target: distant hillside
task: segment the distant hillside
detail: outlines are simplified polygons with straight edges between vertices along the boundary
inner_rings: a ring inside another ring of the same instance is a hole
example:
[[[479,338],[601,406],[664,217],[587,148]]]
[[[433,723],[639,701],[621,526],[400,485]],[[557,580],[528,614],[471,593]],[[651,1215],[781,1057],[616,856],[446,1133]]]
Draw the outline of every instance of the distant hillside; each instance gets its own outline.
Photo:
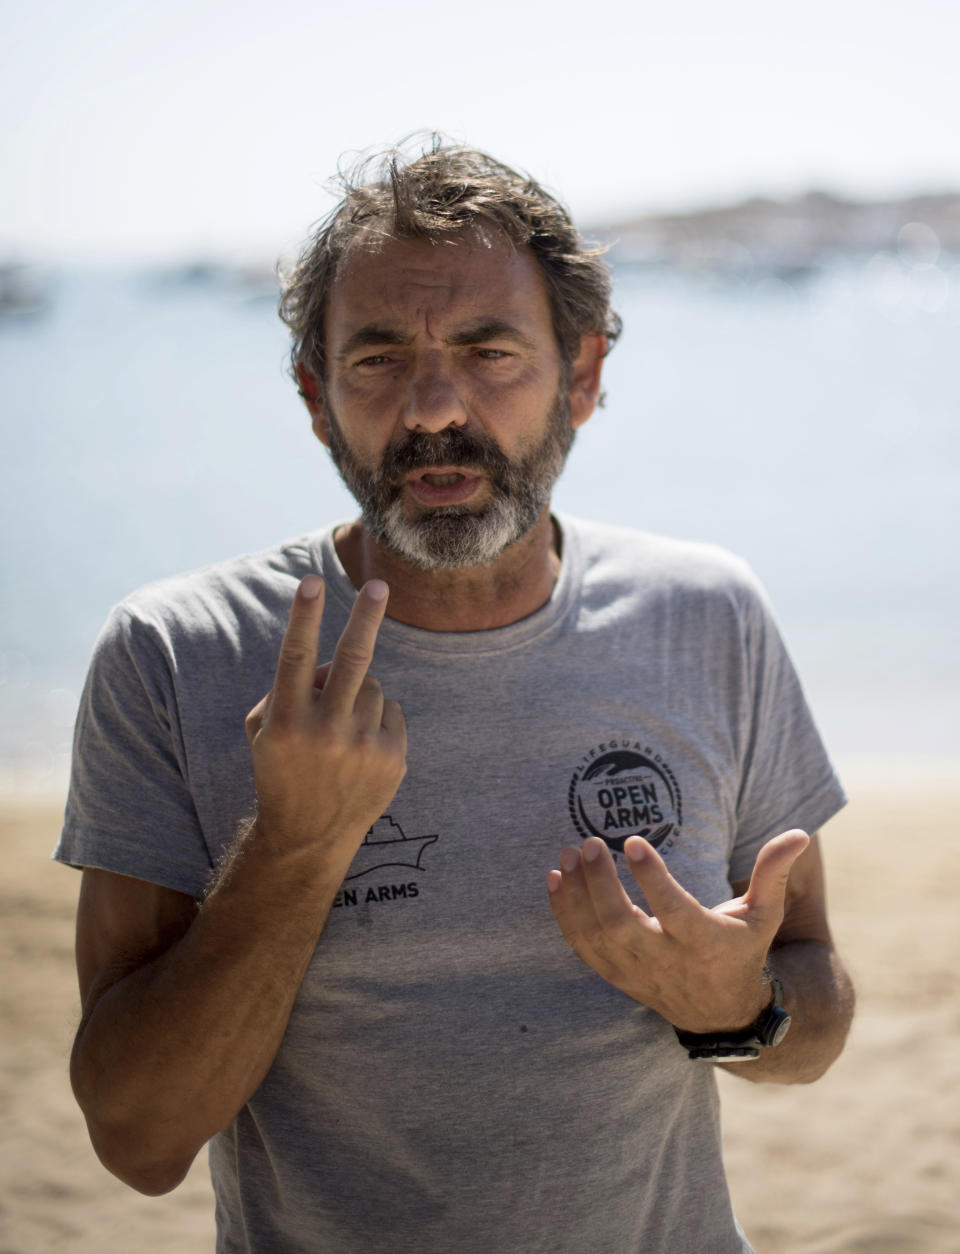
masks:
[[[782,201],[756,197],[728,207],[641,217],[592,232],[610,245],[609,259],[615,264],[665,265],[703,271],[803,271],[815,268],[837,256],[892,251],[914,264],[935,264],[942,252],[960,254],[960,192],[920,195],[893,201],[863,202],[843,199],[823,191],[812,191],[793,199]]]

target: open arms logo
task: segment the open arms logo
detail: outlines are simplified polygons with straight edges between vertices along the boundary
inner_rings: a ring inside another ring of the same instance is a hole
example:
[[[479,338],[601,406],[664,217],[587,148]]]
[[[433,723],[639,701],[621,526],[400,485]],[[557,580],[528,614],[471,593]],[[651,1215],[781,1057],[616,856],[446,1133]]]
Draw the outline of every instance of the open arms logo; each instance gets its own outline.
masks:
[[[633,835],[641,836],[656,848],[670,848],[682,824],[682,801],[679,785],[670,767],[654,749],[637,741],[618,739],[600,745],[586,754],[572,775],[568,793],[571,820],[581,837],[600,836],[614,852],[621,852],[626,839]]]

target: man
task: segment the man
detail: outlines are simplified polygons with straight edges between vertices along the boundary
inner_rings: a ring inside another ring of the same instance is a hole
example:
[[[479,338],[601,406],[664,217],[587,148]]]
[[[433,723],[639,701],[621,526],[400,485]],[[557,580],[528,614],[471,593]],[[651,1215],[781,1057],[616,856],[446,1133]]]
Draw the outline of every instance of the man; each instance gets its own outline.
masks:
[[[78,916],[78,968],[84,1007],[71,1072],[96,1151],[112,1171],[146,1194],[172,1190],[209,1139],[221,1251],[748,1251],[733,1217],[720,1160],[715,1064],[752,1079],[813,1080],[841,1050],[852,998],[829,937],[817,840],[807,839],[843,802],[762,595],[740,562],[715,550],[550,516],[549,496],[574,435],[598,402],[602,361],[618,330],[603,262],[584,248],[564,210],[537,185],[479,153],[437,147],[410,164],[388,159],[378,180],[352,187],[288,278],[281,310],[294,335],[294,368],[314,425],[363,510],[360,520],[139,592],[116,609],[98,645],[81,711],[61,860],[85,867]]]

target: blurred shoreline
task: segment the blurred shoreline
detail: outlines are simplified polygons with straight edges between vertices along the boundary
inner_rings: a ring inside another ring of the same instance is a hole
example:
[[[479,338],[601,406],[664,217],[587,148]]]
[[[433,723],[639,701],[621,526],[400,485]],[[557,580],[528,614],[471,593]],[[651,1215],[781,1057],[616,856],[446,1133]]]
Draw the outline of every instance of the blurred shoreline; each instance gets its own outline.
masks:
[[[584,228],[584,236],[605,246],[613,269],[666,271],[730,277],[777,277],[796,284],[837,262],[886,253],[912,267],[926,268],[960,256],[960,191],[917,192],[896,198],[862,199],[844,197],[825,190],[814,189],[781,200],[756,194],[731,204],[708,205],[697,209],[633,215]],[[242,255],[219,254],[207,248],[164,261],[107,256],[59,258],[10,252],[0,258],[0,326],[43,316],[57,302],[57,272],[79,268],[119,269],[139,274],[160,293],[176,286],[214,292],[241,302],[275,302],[278,292],[277,271],[293,259],[246,250]]]
[[[667,213],[629,218],[595,231],[609,246],[609,258],[615,266],[676,268],[687,272],[744,273],[767,271],[797,281],[840,259],[862,257],[887,252],[912,267],[933,267],[943,255],[960,254],[960,192],[918,194],[890,200],[860,200],[843,198],[825,191],[813,190],[783,201],[757,196],[726,206],[712,206],[685,213]]]

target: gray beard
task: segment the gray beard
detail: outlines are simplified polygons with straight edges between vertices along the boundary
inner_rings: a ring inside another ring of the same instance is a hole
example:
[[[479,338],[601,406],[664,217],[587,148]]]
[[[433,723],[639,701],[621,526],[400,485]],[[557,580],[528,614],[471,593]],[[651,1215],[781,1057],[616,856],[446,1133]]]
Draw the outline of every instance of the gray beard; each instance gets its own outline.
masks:
[[[567,394],[558,395],[551,411],[543,440],[517,462],[510,461],[491,437],[453,426],[433,435],[413,432],[385,451],[379,467],[373,472],[360,466],[327,402],[330,455],[344,482],[360,506],[365,527],[378,542],[424,571],[478,566],[493,562],[504,550],[529,532],[547,505],[574,439]],[[490,488],[488,503],[476,510],[464,504],[430,508],[411,521],[403,512],[403,481],[411,471],[452,464],[484,473]]]

